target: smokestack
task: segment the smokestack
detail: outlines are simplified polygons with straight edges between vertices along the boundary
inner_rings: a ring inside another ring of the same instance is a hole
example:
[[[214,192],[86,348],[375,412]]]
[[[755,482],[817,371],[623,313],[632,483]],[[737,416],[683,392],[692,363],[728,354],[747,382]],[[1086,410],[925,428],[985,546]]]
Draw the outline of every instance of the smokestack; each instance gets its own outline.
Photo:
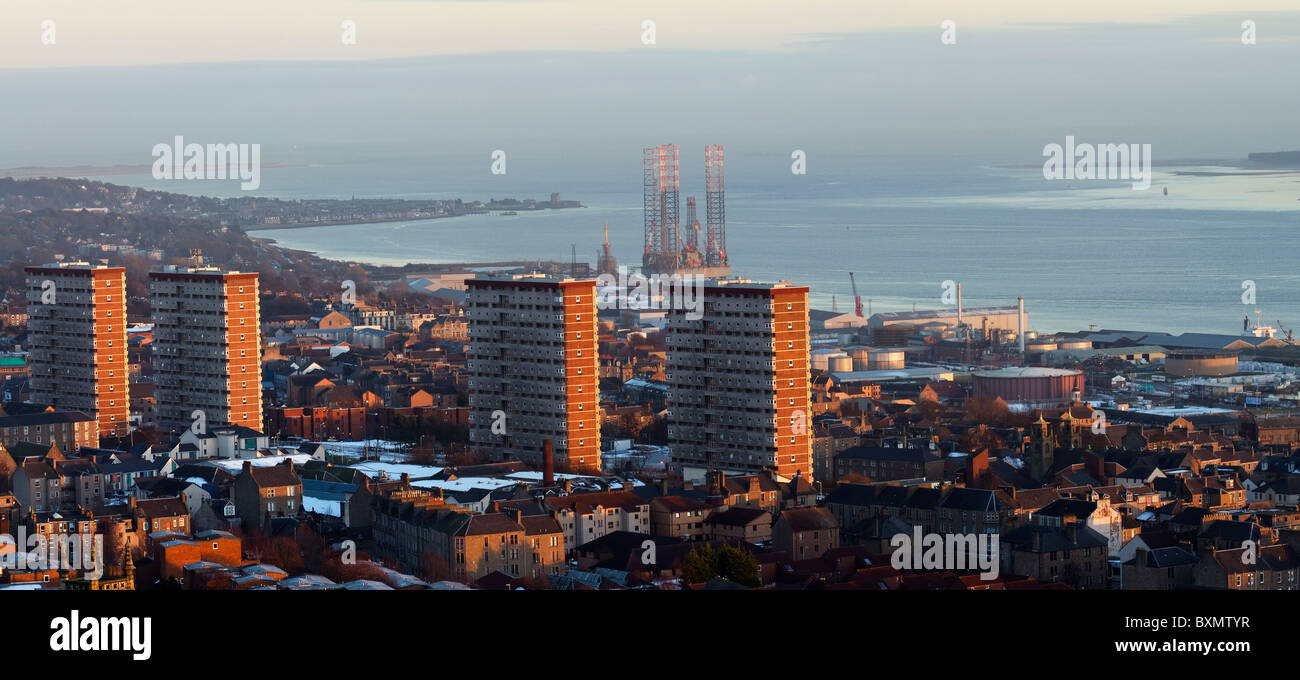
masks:
[[[963,312],[962,289],[960,282],[958,282],[956,287],[957,299],[957,317],[959,334],[963,321]]]
[[[543,443],[542,463],[543,469],[543,478],[542,482],[544,487],[552,487],[554,484],[554,462],[553,445],[551,439],[546,439]]]
[[[1019,351],[1021,355],[1021,360],[1023,363],[1025,350],[1024,309],[1024,300],[1023,296],[1018,296],[1018,331]]]

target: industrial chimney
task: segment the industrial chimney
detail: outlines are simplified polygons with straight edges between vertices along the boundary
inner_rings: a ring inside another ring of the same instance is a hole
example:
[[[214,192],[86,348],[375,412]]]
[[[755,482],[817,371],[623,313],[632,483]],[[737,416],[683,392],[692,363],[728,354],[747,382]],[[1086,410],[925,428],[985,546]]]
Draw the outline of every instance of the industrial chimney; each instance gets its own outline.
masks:
[[[554,458],[552,441],[546,438],[543,443],[542,462],[543,474],[542,487],[550,487],[554,486]]]
[[[961,330],[963,323],[962,287],[960,282],[958,282],[956,287],[957,301],[957,323],[959,336],[961,334]]]
[[[1023,363],[1025,350],[1024,309],[1024,300],[1023,296],[1018,296],[1018,335],[1019,349],[1021,356],[1021,360]]]

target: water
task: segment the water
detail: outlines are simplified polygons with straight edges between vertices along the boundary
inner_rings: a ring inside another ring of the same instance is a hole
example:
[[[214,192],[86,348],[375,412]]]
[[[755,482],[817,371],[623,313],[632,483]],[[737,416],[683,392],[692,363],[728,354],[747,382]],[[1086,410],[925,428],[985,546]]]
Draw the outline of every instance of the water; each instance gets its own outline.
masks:
[[[810,287],[814,307],[849,312],[854,305],[847,272],[855,272],[861,297],[875,312],[938,308],[944,280],[961,281],[967,307],[1013,304],[1023,294],[1032,328],[1041,332],[1098,328],[1239,333],[1243,317],[1262,309],[1264,323],[1300,324],[1300,300],[1295,295],[1300,174],[1212,176],[1177,175],[1172,172],[1208,168],[1158,168],[1149,191],[1133,191],[1127,181],[1044,181],[1039,167],[1009,168],[1018,159],[875,157],[809,150],[808,175],[791,175],[788,153],[727,149],[727,245],[734,273],[761,280],[787,279]],[[581,209],[393,223],[257,231],[252,234],[335,259],[386,264],[542,259],[568,261],[574,243],[581,261],[593,262],[607,221],[614,254],[622,264],[639,265],[643,238],[639,156],[609,152],[574,158],[539,153],[510,155],[507,175],[491,175],[489,154],[370,159],[342,158],[263,170],[261,194],[286,198],[372,196],[419,198],[547,198],[554,190],[589,207]],[[703,150],[683,146],[681,203],[684,220],[687,195],[696,197],[703,222]],[[149,177],[116,176],[104,180],[188,193],[239,194],[233,183],[158,182]],[[1256,304],[1242,304],[1242,281],[1255,281]]]

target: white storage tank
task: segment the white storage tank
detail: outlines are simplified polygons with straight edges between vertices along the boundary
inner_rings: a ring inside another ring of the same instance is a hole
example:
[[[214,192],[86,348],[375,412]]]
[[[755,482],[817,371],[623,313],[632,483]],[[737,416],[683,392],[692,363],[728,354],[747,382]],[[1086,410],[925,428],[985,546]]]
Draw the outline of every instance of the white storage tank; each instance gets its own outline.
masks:
[[[869,357],[872,348],[868,347],[855,347],[848,350],[853,361],[854,371],[860,371],[869,370]]]
[[[880,348],[870,350],[868,357],[868,370],[895,370],[905,368],[905,353],[902,349],[890,348]]]
[[[831,357],[829,360],[830,372],[841,372],[845,373],[854,371],[854,362],[851,356],[845,355]]]
[[[812,369],[825,371],[829,370],[829,363],[831,358],[836,357],[847,357],[848,355],[842,351],[835,349],[819,349],[811,352],[812,364]]]

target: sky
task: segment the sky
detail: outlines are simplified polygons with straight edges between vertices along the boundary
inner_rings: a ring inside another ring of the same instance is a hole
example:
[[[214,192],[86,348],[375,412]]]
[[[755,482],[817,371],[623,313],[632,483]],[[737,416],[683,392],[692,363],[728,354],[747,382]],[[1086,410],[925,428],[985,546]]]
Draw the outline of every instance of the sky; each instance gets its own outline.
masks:
[[[961,154],[1037,164],[1043,145],[1072,135],[1106,142],[1152,143],[1158,158],[1241,157],[1250,151],[1300,147],[1300,15],[1294,0],[1249,0],[1239,8],[1203,0],[1054,2],[785,1],[469,0],[5,0],[0,6],[1,167],[149,163],[148,149],[179,134],[191,140],[262,143],[263,163],[294,162],[304,148],[319,154],[408,154],[427,147],[468,152],[508,147],[519,152],[597,154],[668,141],[703,144],[725,136],[730,143],[822,153]],[[1257,44],[1242,45],[1242,21],[1255,21]],[[941,43],[944,21],[955,22],[956,44]],[[344,44],[344,21],[355,26],[355,44]],[[653,21],[654,41],[648,44],[646,21]]]

